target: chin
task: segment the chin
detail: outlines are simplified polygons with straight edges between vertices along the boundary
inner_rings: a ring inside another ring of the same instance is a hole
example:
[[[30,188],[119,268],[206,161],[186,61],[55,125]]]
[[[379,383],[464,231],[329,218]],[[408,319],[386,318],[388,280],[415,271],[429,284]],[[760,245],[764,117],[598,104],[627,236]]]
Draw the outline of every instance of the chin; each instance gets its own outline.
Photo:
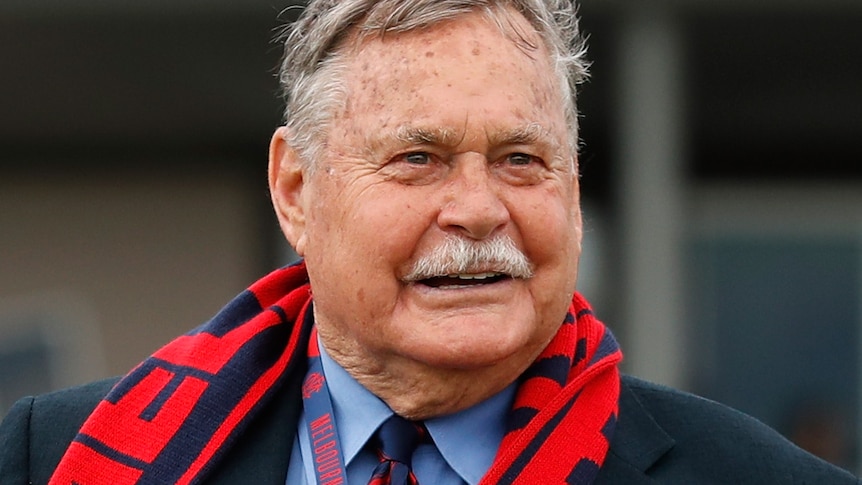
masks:
[[[415,343],[410,353],[414,359],[433,367],[467,370],[485,368],[510,363],[510,361],[526,360],[528,364],[544,346],[544,340],[537,339],[523,328],[492,329],[478,330],[465,333],[463,327],[457,330],[431,336],[426,333],[424,339]]]

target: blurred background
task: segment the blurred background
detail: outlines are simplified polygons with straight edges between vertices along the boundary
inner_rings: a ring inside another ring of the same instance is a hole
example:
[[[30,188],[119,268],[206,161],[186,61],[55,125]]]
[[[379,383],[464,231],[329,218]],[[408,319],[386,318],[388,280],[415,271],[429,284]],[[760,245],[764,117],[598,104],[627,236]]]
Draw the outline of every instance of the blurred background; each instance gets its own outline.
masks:
[[[582,29],[589,35],[593,77],[582,89],[582,184],[586,231],[579,287],[623,343],[626,372],[705,395],[751,413],[823,457],[859,473],[862,296],[862,3],[857,0],[583,0]],[[266,183],[267,146],[281,111],[274,74],[281,49],[271,41],[279,26],[296,14],[288,0],[153,0],[133,2],[101,0],[1,0],[0,5],[0,414],[18,397],[122,373],[175,336],[203,322],[252,281],[293,258],[271,213]]]

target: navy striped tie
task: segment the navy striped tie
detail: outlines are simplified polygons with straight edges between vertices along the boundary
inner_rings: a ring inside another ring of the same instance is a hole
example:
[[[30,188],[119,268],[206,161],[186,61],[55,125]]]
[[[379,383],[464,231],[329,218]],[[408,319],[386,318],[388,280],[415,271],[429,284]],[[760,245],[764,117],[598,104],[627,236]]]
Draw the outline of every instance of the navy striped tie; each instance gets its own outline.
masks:
[[[427,432],[422,425],[411,422],[397,415],[393,415],[382,424],[371,441],[377,448],[377,452],[380,462],[375,468],[368,485],[417,485],[417,480],[411,469],[412,455],[419,444],[425,437]]]

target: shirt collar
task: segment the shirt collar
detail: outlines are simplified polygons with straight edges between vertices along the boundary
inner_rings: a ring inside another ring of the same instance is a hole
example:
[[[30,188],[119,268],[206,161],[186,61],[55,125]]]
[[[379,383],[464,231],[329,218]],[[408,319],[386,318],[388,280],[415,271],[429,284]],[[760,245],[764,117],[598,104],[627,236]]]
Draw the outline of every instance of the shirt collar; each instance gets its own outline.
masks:
[[[345,460],[345,466],[349,465],[378,428],[393,412],[383,401],[366,389],[329,356],[323,345],[319,342],[321,361],[327,381],[339,436]]]
[[[425,424],[438,450],[452,469],[468,483],[478,483],[490,467],[506,431],[506,419],[515,395],[516,385],[512,384],[496,395],[472,407],[457,413],[426,420]],[[392,410],[381,400],[365,388],[330,357],[321,342],[319,347],[324,370],[329,386],[333,408],[346,465],[352,461],[381,424],[393,414]]]
[[[506,419],[513,402],[517,385],[512,384],[499,393],[484,401],[457,413],[427,420],[425,424],[439,451],[446,461],[467,483],[475,484],[480,481],[492,464],[506,431]]]

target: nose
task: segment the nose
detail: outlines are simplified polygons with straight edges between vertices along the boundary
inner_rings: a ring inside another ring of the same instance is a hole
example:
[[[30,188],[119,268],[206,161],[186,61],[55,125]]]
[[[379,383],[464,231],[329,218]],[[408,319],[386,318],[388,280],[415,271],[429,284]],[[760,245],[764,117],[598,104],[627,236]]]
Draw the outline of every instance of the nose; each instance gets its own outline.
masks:
[[[495,183],[486,157],[472,153],[455,160],[455,169],[451,172],[447,187],[448,191],[446,200],[437,217],[438,225],[446,232],[454,231],[472,239],[479,240],[489,237],[507,224],[510,219],[510,213],[500,196],[501,185]]]

